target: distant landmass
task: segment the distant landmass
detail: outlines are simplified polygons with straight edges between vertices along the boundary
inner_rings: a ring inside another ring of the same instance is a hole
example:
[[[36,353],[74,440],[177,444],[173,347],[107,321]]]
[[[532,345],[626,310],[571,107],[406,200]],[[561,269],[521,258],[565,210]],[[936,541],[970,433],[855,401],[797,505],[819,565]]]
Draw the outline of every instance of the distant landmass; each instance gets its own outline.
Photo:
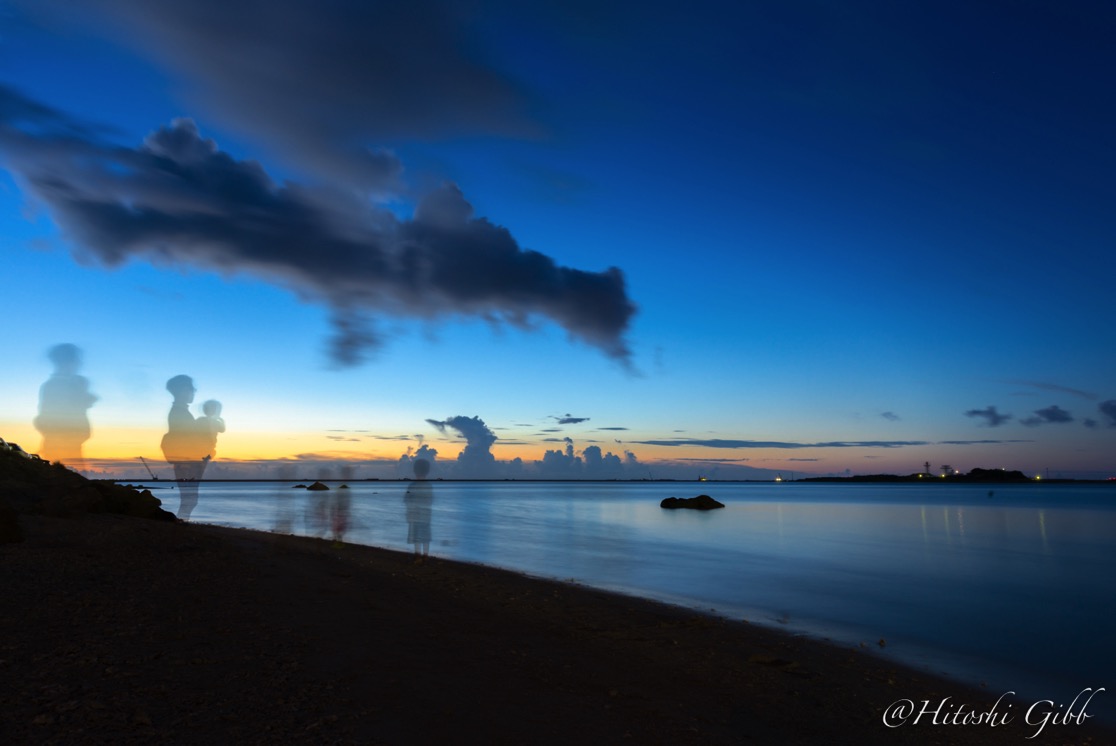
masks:
[[[958,483],[999,483],[1032,482],[1037,481],[1018,470],[990,469],[975,468],[964,474],[958,473],[936,476],[925,472],[906,475],[883,474],[840,477],[810,477],[797,480],[804,482],[935,482]],[[1068,480],[1050,480],[1054,481],[1070,481]]]

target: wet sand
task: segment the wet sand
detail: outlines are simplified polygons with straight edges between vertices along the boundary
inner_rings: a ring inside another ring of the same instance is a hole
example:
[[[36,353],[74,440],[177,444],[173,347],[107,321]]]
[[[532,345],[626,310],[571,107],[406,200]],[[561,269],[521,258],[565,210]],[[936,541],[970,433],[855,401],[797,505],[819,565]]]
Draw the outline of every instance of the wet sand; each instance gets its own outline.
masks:
[[[905,668],[858,648],[842,647],[638,599],[435,558],[416,566],[408,554],[259,532],[104,515],[64,519],[24,515],[19,519],[27,540],[0,546],[0,743],[575,743],[1010,744],[1116,743],[1116,733],[1090,720],[1037,730],[1022,721],[1027,702],[997,709],[1013,720],[1007,724],[933,725],[928,715],[917,724],[888,729],[881,719],[896,700],[937,703],[949,696],[942,718],[959,707],[986,713],[1002,693],[972,688]]]

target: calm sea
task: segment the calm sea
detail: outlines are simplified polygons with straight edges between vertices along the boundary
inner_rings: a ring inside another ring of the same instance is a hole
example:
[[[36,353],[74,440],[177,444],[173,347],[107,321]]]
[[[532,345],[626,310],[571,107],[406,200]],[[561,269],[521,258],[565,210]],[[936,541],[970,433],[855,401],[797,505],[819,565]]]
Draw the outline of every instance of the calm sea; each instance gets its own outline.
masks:
[[[433,482],[432,554],[652,598],[848,644],[973,683],[985,682],[997,692],[1012,690],[1067,703],[1083,687],[1108,688],[1089,710],[1111,721],[1116,694],[1116,485],[898,485],[799,483]],[[327,535],[330,504],[346,494],[349,514],[345,541],[409,551],[403,498],[406,482],[353,482],[348,490],[308,492],[283,483],[202,483],[194,521],[307,535]],[[728,507],[710,512],[661,510],[658,502],[668,496],[688,497],[707,492]],[[176,492],[165,489],[154,492],[172,512],[178,507]]]

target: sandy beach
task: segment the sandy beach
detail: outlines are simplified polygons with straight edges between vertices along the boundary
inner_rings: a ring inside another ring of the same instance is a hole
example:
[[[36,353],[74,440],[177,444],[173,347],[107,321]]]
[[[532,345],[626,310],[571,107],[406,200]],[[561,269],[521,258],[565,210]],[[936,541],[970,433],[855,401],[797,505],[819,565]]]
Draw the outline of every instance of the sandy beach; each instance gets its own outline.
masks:
[[[382,743],[483,742],[506,743],[1112,743],[1116,735],[1093,721],[1050,726],[1028,742],[1037,727],[1023,723],[1024,702],[998,708],[1013,720],[1006,724],[933,725],[930,717],[892,729],[883,724],[885,710],[898,700],[948,702],[941,717],[960,706],[987,713],[1001,693],[970,688],[894,665],[873,654],[647,601],[435,558],[418,565],[406,554],[360,546],[204,525],[162,522],[109,514],[68,517],[20,516],[25,541],[0,545],[0,573],[5,596],[0,621],[0,738],[4,743]]]

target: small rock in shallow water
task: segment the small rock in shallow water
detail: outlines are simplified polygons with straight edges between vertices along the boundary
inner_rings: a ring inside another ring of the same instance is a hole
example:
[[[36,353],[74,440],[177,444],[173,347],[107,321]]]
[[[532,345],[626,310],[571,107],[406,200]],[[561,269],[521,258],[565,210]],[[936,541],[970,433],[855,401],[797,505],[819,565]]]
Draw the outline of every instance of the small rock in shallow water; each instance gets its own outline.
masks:
[[[724,504],[704,494],[691,498],[685,498],[669,497],[660,502],[660,507],[666,509],[673,509],[684,508],[700,510],[708,510],[720,508],[725,508]]]

